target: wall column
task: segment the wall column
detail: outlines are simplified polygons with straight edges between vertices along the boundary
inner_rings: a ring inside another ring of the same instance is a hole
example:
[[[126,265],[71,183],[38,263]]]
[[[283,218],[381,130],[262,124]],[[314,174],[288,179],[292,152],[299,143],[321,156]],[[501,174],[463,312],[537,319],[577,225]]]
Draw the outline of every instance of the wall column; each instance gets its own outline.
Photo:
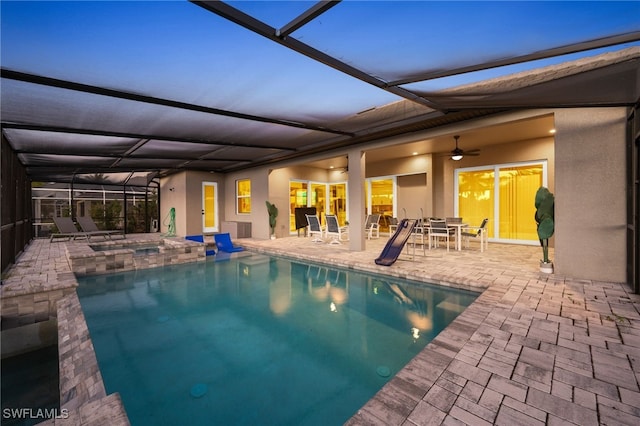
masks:
[[[555,238],[555,251],[554,268],[557,274],[580,278],[614,282],[626,282],[626,195],[625,168],[626,108],[585,108],[581,109],[561,109],[555,111]]]
[[[365,251],[365,235],[364,231],[365,211],[366,202],[364,192],[365,170],[365,160],[366,154],[362,151],[358,149],[348,151],[348,194],[349,222],[349,247],[350,251]]]

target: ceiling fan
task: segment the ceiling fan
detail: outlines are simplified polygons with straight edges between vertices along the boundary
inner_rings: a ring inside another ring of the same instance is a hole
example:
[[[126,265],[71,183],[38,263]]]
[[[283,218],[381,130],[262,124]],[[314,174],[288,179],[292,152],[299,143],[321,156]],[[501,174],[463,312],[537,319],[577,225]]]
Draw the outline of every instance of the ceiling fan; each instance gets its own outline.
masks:
[[[458,143],[459,135],[454,135],[455,143],[455,149],[450,152],[451,153],[446,155],[451,157],[452,160],[457,161],[461,160],[465,155],[470,156],[475,156],[479,155],[479,149],[469,150],[465,151],[458,147]]]

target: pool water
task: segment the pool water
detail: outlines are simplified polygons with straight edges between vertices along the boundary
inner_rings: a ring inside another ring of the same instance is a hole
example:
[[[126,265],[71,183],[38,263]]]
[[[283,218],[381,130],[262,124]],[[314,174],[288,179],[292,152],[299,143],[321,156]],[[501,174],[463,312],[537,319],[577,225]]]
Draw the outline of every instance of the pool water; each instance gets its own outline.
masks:
[[[432,339],[477,297],[476,293],[413,283],[245,252],[243,256],[222,262],[212,261],[106,275],[79,277],[78,292],[108,394],[119,391],[132,425],[342,425]]]
[[[29,409],[35,414],[40,410],[51,412],[60,409],[58,363],[58,345],[53,345],[26,353],[2,359],[1,363],[1,400],[2,416],[0,422],[3,426],[31,426],[42,422],[48,418],[26,415],[13,417],[14,410]]]

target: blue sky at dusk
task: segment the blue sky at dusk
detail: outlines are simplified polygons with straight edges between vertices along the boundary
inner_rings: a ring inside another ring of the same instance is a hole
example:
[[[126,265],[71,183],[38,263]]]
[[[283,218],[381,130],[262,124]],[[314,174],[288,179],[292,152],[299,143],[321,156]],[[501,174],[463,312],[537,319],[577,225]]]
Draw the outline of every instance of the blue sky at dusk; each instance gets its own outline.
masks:
[[[290,115],[304,108],[311,114],[344,114],[391,102],[398,98],[291,51],[186,1],[44,1],[1,1],[1,61],[4,68],[84,83],[125,90],[234,110],[249,110],[253,113]],[[384,80],[393,80],[417,72],[454,67],[476,62],[522,54],[615,34],[640,30],[640,2],[510,2],[344,1],[292,35],[300,40]],[[261,1],[251,2],[239,1],[231,4],[274,27],[281,27],[316,2]],[[447,84],[469,82],[468,75],[449,79]],[[438,82],[423,83],[427,89],[438,89]],[[485,71],[483,76],[499,75],[500,71]],[[558,58],[544,63],[562,62],[568,58]],[[511,72],[526,68],[521,65],[512,67]]]

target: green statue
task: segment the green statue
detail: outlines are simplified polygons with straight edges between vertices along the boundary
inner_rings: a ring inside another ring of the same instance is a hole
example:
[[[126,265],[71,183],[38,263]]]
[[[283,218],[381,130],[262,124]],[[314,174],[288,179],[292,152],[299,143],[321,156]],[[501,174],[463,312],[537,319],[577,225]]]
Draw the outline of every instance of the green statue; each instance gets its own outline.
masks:
[[[168,227],[167,233],[163,236],[172,237],[176,236],[175,212],[175,208],[173,207],[172,207],[169,212],[169,213],[163,222],[163,225],[167,225]]]
[[[276,226],[276,222],[278,214],[278,210],[276,206],[268,201],[266,201],[266,204],[269,216],[269,224],[271,231],[271,235],[274,236],[275,234]]]
[[[551,263],[548,256],[548,241],[554,233],[554,195],[545,187],[540,187],[536,193],[535,200],[536,213],[535,214],[535,220],[537,224],[537,231],[543,252],[543,263]]]

